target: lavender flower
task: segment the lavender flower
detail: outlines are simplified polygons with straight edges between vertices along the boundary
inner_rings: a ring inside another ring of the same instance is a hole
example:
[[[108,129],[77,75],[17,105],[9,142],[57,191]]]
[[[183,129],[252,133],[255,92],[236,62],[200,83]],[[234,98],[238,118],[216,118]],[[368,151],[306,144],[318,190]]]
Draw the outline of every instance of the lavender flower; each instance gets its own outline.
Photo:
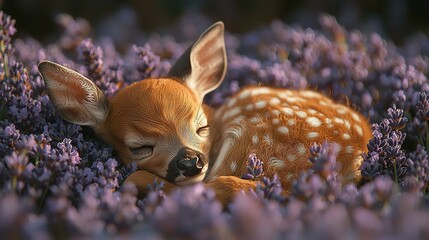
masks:
[[[94,34],[92,41],[87,38],[91,28],[86,20],[73,18],[65,14],[57,16],[61,37],[49,46],[32,39],[11,39],[16,31],[13,18],[0,11],[0,235],[6,238],[137,238],[222,238],[279,239],[285,236],[292,239],[313,238],[335,239],[342,238],[385,239],[389,238],[416,239],[428,239],[429,200],[428,127],[428,80],[429,64],[426,58],[414,54],[420,52],[415,42],[401,50],[376,33],[367,36],[361,32],[344,29],[333,17],[325,15],[320,18],[320,31],[289,26],[280,21],[275,21],[257,30],[239,35],[226,34],[229,68],[224,82],[217,90],[206,97],[206,103],[215,106],[223,103],[226,98],[248,85],[262,85],[296,89],[313,88],[330,96],[335,100],[349,103],[369,118],[373,124],[373,137],[370,141],[361,168],[363,180],[360,186],[350,185],[342,186],[336,163],[338,151],[334,143],[315,144],[310,147],[312,168],[299,175],[286,199],[278,178],[284,177],[277,174],[269,178],[263,176],[263,163],[252,153],[243,179],[260,181],[253,194],[239,194],[226,209],[222,209],[213,192],[200,184],[185,187],[166,195],[163,190],[163,182],[154,182],[145,198],[138,199],[135,186],[122,185],[125,178],[137,168],[135,164],[124,166],[110,147],[94,137],[92,130],[69,123],[58,117],[45,91],[44,84],[37,71],[38,61],[49,59],[66,65],[91,78],[109,98],[126,85],[144,78],[164,76],[195,35],[198,29],[204,29],[209,21],[198,14],[200,21],[194,22],[196,11],[186,15],[169,31],[175,35],[162,36],[145,34],[134,28],[135,37],[148,36],[144,39],[136,39],[136,43],[146,43],[141,47],[130,45],[119,46],[121,50],[129,51],[124,55],[115,49],[115,44],[108,38]],[[428,38],[420,38],[418,46],[427,46]]]
[[[322,144],[313,144],[310,148],[311,155],[310,159],[313,163],[312,168],[307,172],[302,173],[298,179],[294,182],[292,187],[291,196],[302,201],[310,202],[315,198],[321,198],[326,202],[334,202],[339,194],[340,190],[340,180],[337,175],[336,157],[338,153],[338,146],[334,143],[326,142]]]
[[[88,74],[90,79],[97,82],[102,80],[103,72],[103,63],[102,59],[103,57],[103,53],[100,47],[98,46],[94,46],[92,40],[90,39],[85,39],[81,42],[80,47],[80,52],[82,56],[81,57],[85,66],[86,66]]]
[[[137,69],[140,74],[140,79],[145,79],[151,77],[157,67],[158,64],[159,66],[160,59],[151,49],[151,47],[147,44],[146,44],[142,47],[140,47],[135,45],[133,46],[133,50],[136,55],[137,59]]]
[[[408,121],[408,118],[404,117],[403,114],[404,111],[401,109],[397,109],[395,104],[393,107],[388,109],[388,113],[389,119],[388,118],[389,124],[394,130],[400,130],[404,128]]]
[[[422,120],[427,121],[429,120],[429,98],[426,92],[422,92],[421,94],[420,92],[419,101],[417,107],[418,111],[417,116],[419,116]]]
[[[242,179],[251,180],[256,180],[260,179],[263,175],[263,162],[259,159],[257,158],[256,154],[250,154],[248,160],[248,165],[246,166],[246,170],[247,172],[241,177]]]
[[[285,198],[283,194],[283,190],[279,177],[275,174],[271,179],[267,177],[263,177],[260,184],[259,182],[254,193],[257,196],[262,199],[275,200],[279,202],[284,202]]]
[[[149,219],[149,223],[156,229],[163,233],[164,237],[197,238],[221,238],[226,237],[225,232],[226,225],[225,218],[222,217],[222,209],[220,203],[215,201],[213,192],[200,185],[181,189],[173,193],[170,198],[165,198],[163,202],[155,209],[153,214]]]
[[[9,55],[13,52],[13,48],[11,40],[12,36],[16,33],[16,28],[14,27],[15,23],[15,20],[11,18],[12,17],[8,15],[1,11],[0,14],[0,55],[1,69],[3,70],[0,74],[0,79],[3,80],[4,78],[9,76]]]
[[[368,148],[368,153],[363,155],[364,159],[361,168],[364,181],[370,180],[380,175],[389,176],[399,184],[401,183],[407,174],[408,164],[405,154],[401,147],[407,135],[399,130],[404,128],[407,121],[405,117],[402,117],[403,113],[402,109],[397,109],[395,105],[394,107],[388,109],[388,119],[384,119],[380,124],[374,124],[373,138],[369,141]]]

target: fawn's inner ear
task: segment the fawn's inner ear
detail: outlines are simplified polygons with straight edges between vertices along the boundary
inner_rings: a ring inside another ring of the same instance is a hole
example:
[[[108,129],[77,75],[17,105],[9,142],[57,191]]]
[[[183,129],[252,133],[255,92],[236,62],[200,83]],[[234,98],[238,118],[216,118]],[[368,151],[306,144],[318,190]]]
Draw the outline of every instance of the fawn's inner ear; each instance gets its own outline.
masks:
[[[81,125],[86,125],[96,127],[106,119],[108,112],[108,102],[106,98],[99,88],[90,80],[79,73],[56,63],[44,61],[39,64],[38,68],[44,80],[49,97],[55,108],[62,118],[70,122]]]
[[[185,51],[170,71],[168,75],[180,78],[187,86],[193,90],[201,102],[206,94],[217,88],[223,82],[227,67],[227,58],[224,37],[224,26],[222,22],[217,22],[206,30],[194,44]]]

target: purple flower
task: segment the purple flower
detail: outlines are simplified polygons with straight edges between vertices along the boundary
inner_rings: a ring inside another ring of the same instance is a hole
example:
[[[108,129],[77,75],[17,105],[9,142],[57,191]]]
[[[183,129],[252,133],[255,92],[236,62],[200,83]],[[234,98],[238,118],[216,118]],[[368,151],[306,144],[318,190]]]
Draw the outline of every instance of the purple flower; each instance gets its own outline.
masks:
[[[186,187],[172,193],[170,197],[165,198],[161,204],[155,209],[152,216],[149,216],[149,224],[162,233],[164,237],[197,238],[223,238],[225,233],[226,224],[225,219],[222,214],[222,209],[220,203],[214,200],[214,193],[210,190],[204,188],[203,185],[198,184],[190,187]]]
[[[242,179],[251,180],[256,180],[260,179],[263,175],[263,162],[259,159],[257,158],[256,154],[250,154],[248,158],[248,164],[246,167],[246,173],[241,177]]]
[[[160,61],[160,59],[152,50],[150,46],[151,45],[146,44],[142,47],[134,45],[133,47],[133,51],[136,56],[137,60],[136,58],[137,66],[136,64],[137,69],[140,74],[140,78],[139,80],[145,79],[151,77]]]
[[[395,104],[393,107],[388,109],[388,114],[389,118],[388,120],[391,127],[396,130],[400,130],[404,128],[408,121],[408,118],[404,117],[403,114],[404,111],[401,109],[397,109]]]
[[[418,111],[417,116],[419,116],[422,120],[427,121],[429,120],[429,97],[427,93],[425,92],[421,92],[420,94],[419,101],[417,107]]]
[[[313,144],[310,148],[312,167],[299,175],[288,193],[279,185],[283,174],[264,177],[263,162],[252,153],[243,179],[260,181],[252,194],[240,193],[226,209],[222,208],[212,191],[199,184],[182,188],[167,194],[163,191],[164,182],[158,180],[149,186],[150,192],[143,199],[137,199],[137,188],[122,184],[124,179],[136,169],[136,163],[124,166],[111,147],[100,141],[91,129],[66,122],[58,116],[46,93],[43,81],[37,70],[37,64],[42,60],[48,59],[68,66],[91,78],[107,97],[112,97],[119,89],[144,78],[164,76],[178,57],[210,22],[196,11],[192,11],[175,23],[174,27],[164,27],[172,34],[164,35],[147,34],[129,24],[134,39],[119,45],[110,38],[100,35],[99,26],[94,26],[93,40],[88,39],[90,29],[89,22],[62,13],[56,17],[61,37],[48,46],[33,39],[12,39],[16,31],[13,18],[0,11],[0,193],[0,235],[6,238],[137,238],[222,238],[279,239],[285,236],[292,239],[313,238],[335,239],[342,238],[374,238],[427,239],[429,214],[428,193],[429,184],[428,143],[428,81],[429,63],[422,55],[429,40],[423,37],[417,42],[405,43],[401,50],[377,33],[369,35],[344,28],[331,16],[324,15],[319,19],[320,30],[290,26],[278,20],[251,32],[240,34],[225,34],[228,54],[228,72],[222,85],[206,97],[205,102],[216,107],[245,86],[258,85],[292,89],[313,88],[337,101],[349,104],[368,117],[373,125],[373,136],[368,145],[361,168],[363,181],[359,186],[342,184],[336,161],[339,150],[334,143]],[[130,9],[120,9],[117,16],[101,21],[106,26],[111,21],[129,19]],[[353,15],[353,8],[346,7],[345,14]]]
[[[103,53],[100,47],[98,46],[94,46],[94,45],[91,39],[84,39],[79,46],[81,57],[86,68],[90,79],[94,81],[101,81],[103,76],[103,63],[102,59],[103,57]]]
[[[286,199],[283,195],[283,190],[279,177],[275,174],[271,179],[267,177],[262,177],[261,182],[260,184],[259,182],[254,193],[257,196],[262,199],[275,200],[279,202],[282,202]]]

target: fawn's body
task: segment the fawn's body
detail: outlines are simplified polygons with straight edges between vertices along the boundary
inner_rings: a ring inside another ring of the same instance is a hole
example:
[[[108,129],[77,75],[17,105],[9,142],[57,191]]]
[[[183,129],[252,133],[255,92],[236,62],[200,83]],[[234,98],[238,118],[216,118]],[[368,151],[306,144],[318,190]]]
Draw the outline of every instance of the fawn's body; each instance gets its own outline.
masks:
[[[363,160],[361,156],[371,135],[370,128],[363,117],[358,113],[343,105],[335,103],[330,99],[313,91],[295,91],[262,87],[251,87],[241,91],[216,111],[214,120],[217,132],[221,133],[214,142],[212,159],[217,159],[212,164],[206,180],[210,180],[217,176],[241,176],[245,173],[247,161],[242,160],[247,158],[250,153],[254,153],[264,161],[264,171],[269,177],[275,173],[279,174],[283,186],[287,189],[298,174],[310,168],[312,164],[309,160],[310,155],[309,148],[312,143],[335,142],[339,148],[338,158],[340,167],[339,172],[343,178],[343,182],[353,182],[359,179],[359,166]]]
[[[166,190],[182,185],[204,181],[207,185],[214,188],[219,199],[224,203],[230,200],[235,192],[241,189],[255,188],[256,182],[240,179],[246,169],[247,160],[250,153],[256,153],[258,157],[264,161],[264,171],[267,176],[278,174],[286,191],[290,186],[292,181],[300,172],[308,169],[312,164],[308,161],[310,143],[329,141],[339,144],[340,148],[338,159],[344,182],[353,182],[359,179],[359,166],[362,159],[360,154],[366,150],[366,145],[371,135],[370,128],[366,120],[360,114],[346,106],[335,103],[327,97],[313,91],[295,91],[262,87],[249,87],[239,92],[218,109],[214,110],[202,103],[205,95],[220,86],[226,71],[226,55],[223,36],[223,23],[217,23],[210,28],[187,50],[173,67],[168,78],[149,79],[130,85],[108,100],[91,81],[78,73],[55,63],[43,62],[38,67],[45,81],[49,96],[60,115],[67,120],[78,124],[91,126],[105,141],[113,146],[125,163],[136,162],[139,169],[126,180],[136,184],[141,192],[146,191],[146,186],[156,178],[166,179]]]

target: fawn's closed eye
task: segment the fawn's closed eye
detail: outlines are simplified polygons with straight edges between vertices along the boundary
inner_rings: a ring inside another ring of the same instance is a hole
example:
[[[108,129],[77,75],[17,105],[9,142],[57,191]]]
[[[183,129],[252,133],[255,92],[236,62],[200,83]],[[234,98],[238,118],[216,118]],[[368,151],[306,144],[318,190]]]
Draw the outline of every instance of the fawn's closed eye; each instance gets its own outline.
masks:
[[[201,127],[197,129],[197,134],[201,137],[207,137],[209,133],[209,126],[207,125],[208,126]]]
[[[132,154],[137,156],[139,157],[146,158],[152,156],[154,148],[154,146],[148,145],[144,145],[137,147],[129,148]]]

